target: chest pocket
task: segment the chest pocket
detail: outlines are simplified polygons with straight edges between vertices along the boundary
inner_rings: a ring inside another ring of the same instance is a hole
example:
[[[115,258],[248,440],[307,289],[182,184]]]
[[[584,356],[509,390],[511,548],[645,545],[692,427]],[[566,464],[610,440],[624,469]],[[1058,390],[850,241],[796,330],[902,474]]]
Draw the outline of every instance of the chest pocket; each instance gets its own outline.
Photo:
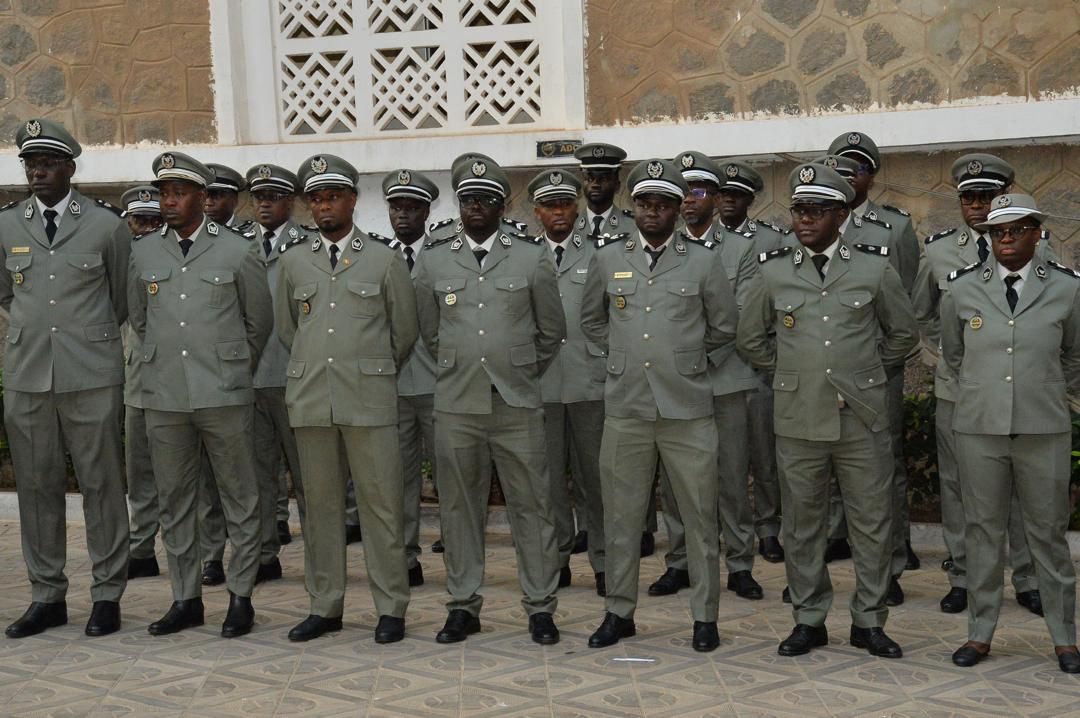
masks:
[[[840,304],[859,316],[870,312],[871,306],[873,299],[873,295],[866,291],[841,292],[837,298]]]
[[[503,312],[515,316],[519,316],[527,312],[530,306],[530,299],[527,279],[523,276],[498,277],[494,282],[498,304]]]
[[[32,255],[15,255],[6,257],[6,269],[9,272],[14,291],[26,290],[30,288],[32,275],[31,273],[27,271],[31,264]]]
[[[378,316],[381,303],[381,288],[379,284],[374,282],[350,281],[347,285],[350,294],[349,311],[350,316],[365,317]]]
[[[610,280],[607,285],[609,315],[617,320],[628,320],[634,317],[636,300],[637,280],[631,279],[629,280]]]
[[[804,298],[800,296],[795,296],[785,297],[781,296],[774,299],[774,308],[776,315],[776,324],[787,329],[791,329],[798,326],[797,321],[799,317],[800,310],[804,302]],[[786,316],[791,318],[785,321]]]
[[[148,306],[155,307],[159,304],[163,292],[168,286],[165,282],[169,279],[171,272],[169,268],[157,270],[144,270],[140,275],[140,281],[146,294]]]
[[[433,290],[436,295],[439,306],[440,312],[456,313],[463,298],[461,294],[467,284],[467,277],[449,277],[437,279],[433,284]]]
[[[583,296],[587,273],[577,273],[575,270],[573,273],[566,275],[569,286],[564,293],[569,300],[575,304],[580,304]]]
[[[105,269],[104,262],[100,254],[96,253],[73,253],[65,255],[68,266],[72,268],[77,281],[89,281],[97,279],[105,274]]]
[[[228,270],[212,269],[200,273],[200,279],[209,285],[209,295],[208,306],[222,308],[230,307],[237,299],[237,291],[234,272]]]
[[[312,300],[316,293],[318,287],[317,283],[309,283],[294,287],[293,294],[293,300],[296,302],[299,314],[299,323],[304,323],[310,319],[312,312]]]
[[[687,281],[674,281],[667,284],[668,309],[667,314],[668,318],[675,320],[683,320],[693,317],[696,312],[700,312],[700,283]]]

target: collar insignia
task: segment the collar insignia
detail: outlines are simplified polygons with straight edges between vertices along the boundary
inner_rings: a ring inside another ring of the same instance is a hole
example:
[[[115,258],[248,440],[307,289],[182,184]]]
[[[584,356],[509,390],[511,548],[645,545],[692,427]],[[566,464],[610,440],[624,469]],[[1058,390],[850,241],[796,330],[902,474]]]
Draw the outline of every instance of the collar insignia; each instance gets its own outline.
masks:
[[[1036,275],[1040,278],[1046,278],[1046,271],[1044,266],[1040,265],[1035,268]]]
[[[986,281],[992,278],[993,272],[992,268],[988,267],[982,272],[982,280]]]
[[[509,237],[505,234],[500,234],[499,239],[500,243],[505,247],[511,247],[511,241]]]
[[[957,245],[961,247],[966,246],[969,240],[968,234],[966,231],[961,233],[957,240]]]
[[[863,227],[863,221],[859,216],[852,214],[852,223],[857,227]]]
[[[217,236],[219,233],[219,228],[217,224],[213,222],[209,222],[207,225],[207,232],[212,236]]]
[[[680,241],[676,241],[674,244],[674,249],[676,254],[681,255],[685,255],[687,250],[685,245]]]
[[[363,246],[362,238],[356,236],[352,241],[350,245],[352,249],[357,251],[362,250]]]
[[[459,237],[460,238],[455,239],[449,248],[453,251],[458,251],[463,244],[463,240]]]
[[[168,225],[164,224],[163,224],[160,231],[160,236],[164,237],[166,236],[169,229]]]
[[[24,217],[28,220],[33,218],[34,214],[34,203],[32,202],[28,204],[24,213]]]
[[[81,208],[80,204],[76,201],[72,200],[68,208],[73,216],[79,216],[81,213]]]
[[[322,245],[321,238],[317,238],[313,242],[311,248],[311,252],[316,252],[320,249]]]
[[[750,232],[756,232],[758,228],[758,227],[755,221],[751,220],[747,223],[747,227]]]
[[[841,259],[846,260],[850,260],[850,252],[846,245],[841,244],[838,252]]]
[[[872,210],[871,210],[865,214],[865,218],[872,220],[877,220],[878,218],[876,211]]]
[[[636,245],[636,241],[633,239],[628,239],[625,244],[625,248],[627,251],[631,251],[635,249]]]
[[[803,251],[800,249],[795,252],[793,259],[795,267],[801,265],[803,258]]]
[[[609,220],[609,224],[613,227],[617,227],[618,225],[618,221],[617,216],[618,215],[613,213],[610,219]]]
[[[459,220],[455,226],[455,233],[460,233],[463,229],[463,223]]]
[[[292,227],[293,228],[290,228],[288,232],[288,236],[292,239],[296,239],[297,238],[299,234],[296,228]]]
[[[581,246],[581,240],[579,235],[575,234],[573,236],[573,240],[572,240],[575,247],[580,248]]]

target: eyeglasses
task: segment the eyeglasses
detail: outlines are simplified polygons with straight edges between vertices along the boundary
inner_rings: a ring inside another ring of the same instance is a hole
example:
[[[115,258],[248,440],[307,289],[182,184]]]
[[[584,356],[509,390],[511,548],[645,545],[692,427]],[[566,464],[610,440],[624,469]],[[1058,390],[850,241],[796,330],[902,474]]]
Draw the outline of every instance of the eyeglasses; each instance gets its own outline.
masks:
[[[975,204],[984,205],[989,205],[998,194],[998,192],[986,190],[987,191],[965,191],[958,194],[960,201],[963,206],[971,206]]]
[[[992,240],[998,241],[1002,239],[1007,235],[1012,239],[1017,240],[1022,239],[1027,232],[1040,229],[1036,226],[1016,226],[1004,228],[1002,227],[992,228],[987,232]]]
[[[255,203],[275,203],[284,199],[290,195],[284,193],[267,191],[260,191],[251,194],[252,198]]]
[[[696,188],[691,188],[688,193],[687,198],[704,199],[716,192],[717,191],[707,188],[700,187]]]
[[[464,207],[469,206],[496,207],[503,201],[499,198],[491,195],[477,195],[465,195],[459,196],[459,204]]]
[[[70,160],[63,157],[37,156],[39,157],[29,157],[19,158],[26,174],[40,170],[48,172],[61,166]]]
[[[793,219],[809,219],[813,221],[819,221],[829,213],[840,208],[836,205],[792,205],[789,210]]]

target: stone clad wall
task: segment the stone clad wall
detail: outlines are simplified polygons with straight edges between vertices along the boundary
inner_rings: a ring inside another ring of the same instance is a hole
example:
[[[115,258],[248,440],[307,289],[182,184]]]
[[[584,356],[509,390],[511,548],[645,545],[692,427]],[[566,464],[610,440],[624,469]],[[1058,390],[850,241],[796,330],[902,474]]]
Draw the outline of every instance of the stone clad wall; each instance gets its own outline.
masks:
[[[586,0],[588,122],[592,126],[688,119],[855,112],[957,102],[992,96],[1032,99],[1076,91],[1080,81],[1080,4],[1065,0]]]
[[[12,146],[16,127],[29,116],[51,116],[70,128],[84,145],[132,144],[144,141],[211,143],[216,140],[212,83],[208,0],[0,0],[0,147]]]

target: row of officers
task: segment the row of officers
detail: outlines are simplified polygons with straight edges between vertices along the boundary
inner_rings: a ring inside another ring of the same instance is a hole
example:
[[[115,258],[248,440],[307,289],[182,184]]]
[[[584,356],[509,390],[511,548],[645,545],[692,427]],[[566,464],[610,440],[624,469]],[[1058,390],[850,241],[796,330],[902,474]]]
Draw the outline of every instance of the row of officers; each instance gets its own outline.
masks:
[[[89,636],[116,632],[127,578],[158,573],[152,542],[159,522],[175,602],[148,632],[161,636],[204,624],[202,589],[227,537],[232,546],[223,637],[242,636],[254,627],[254,585],[282,575],[276,552],[289,537],[277,462],[285,456],[300,503],[310,615],[288,634],[301,642],[341,629],[346,585],[347,486],[353,487],[380,644],[402,640],[411,586],[423,584],[419,541],[420,461],[431,458],[437,479],[449,603],[438,643],[460,642],[481,629],[485,514],[493,463],[505,494],[530,638],[543,645],[558,643],[557,594],[570,580],[569,555],[584,544],[606,612],[588,645],[602,648],[634,635],[640,554],[650,551],[657,480],[671,544],[665,573],[648,588],[656,596],[688,589],[695,651],[717,649],[722,537],[728,589],[750,601],[764,595],[752,574],[755,553],[785,563],[795,626],[777,652],[791,657],[828,644],[825,622],[834,595],[825,563],[851,555],[856,573],[849,642],[877,657],[900,658],[903,649],[884,632],[889,607],[904,600],[898,577],[919,561],[910,550],[901,437],[903,369],[922,334],[939,355],[935,386],[943,519],[951,587],[940,608],[969,614],[969,640],[952,655],[956,665],[973,665],[988,656],[1002,601],[1006,536],[1018,602],[1044,616],[1061,670],[1080,673],[1075,631],[1075,581],[1066,538],[1070,440],[1068,396],[1080,386],[1080,275],[1054,260],[1033,198],[1010,192],[1014,169],[993,154],[966,154],[953,165],[962,224],[918,242],[908,213],[867,199],[882,159],[872,139],[856,131],[839,136],[824,156],[797,166],[789,177],[791,231],[748,218],[763,178],[749,165],[692,152],[637,163],[626,176],[632,209],[614,206],[626,152],[605,143],[580,148],[581,171],[543,170],[527,187],[543,232],[535,238],[503,215],[511,184],[489,156],[464,154],[450,170],[460,217],[428,223],[438,187],[419,171],[395,170],[382,183],[394,238],[364,232],[354,225],[359,172],[339,156],[314,155],[295,172],[267,163],[240,174],[172,151],[153,160],[153,182],[125,193],[122,213],[71,188],[79,144],[53,120],[31,119],[16,136],[31,196],[0,211],[0,303],[10,316],[4,363],[4,417],[18,485],[23,550],[33,602],[6,634],[17,639],[66,623],[64,453],[69,451],[82,492],[92,573]],[[232,214],[242,190],[250,190],[256,220],[240,226]],[[120,465],[122,407],[125,411],[131,530]],[[305,200],[315,224],[302,227],[291,218],[297,196]]]

